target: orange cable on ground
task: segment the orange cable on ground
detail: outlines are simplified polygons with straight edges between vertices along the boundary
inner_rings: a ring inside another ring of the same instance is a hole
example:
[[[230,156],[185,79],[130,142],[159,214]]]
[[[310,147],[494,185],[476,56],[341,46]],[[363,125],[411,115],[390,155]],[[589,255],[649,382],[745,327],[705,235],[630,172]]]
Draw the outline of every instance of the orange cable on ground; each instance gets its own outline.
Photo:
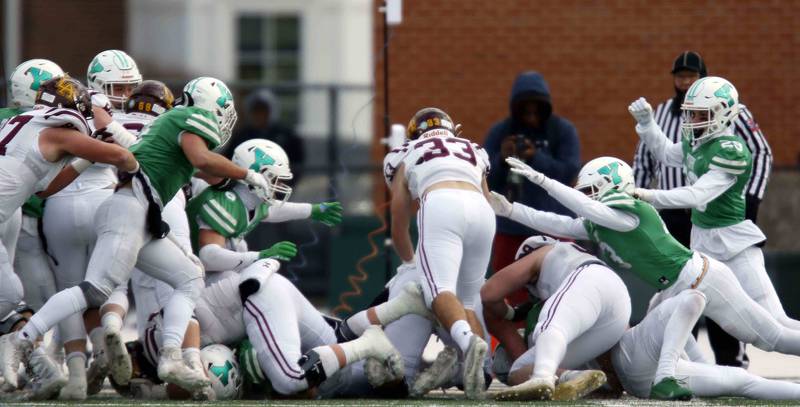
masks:
[[[348,276],[347,278],[352,290],[344,292],[339,296],[339,303],[331,312],[337,316],[342,312],[352,312],[352,307],[346,303],[347,298],[360,296],[363,292],[360,285],[367,280],[369,276],[362,266],[367,262],[375,258],[380,254],[380,250],[377,244],[372,240],[375,236],[385,231],[387,227],[386,219],[382,210],[390,203],[388,201],[378,205],[375,209],[377,215],[381,222],[381,225],[367,234],[368,242],[371,248],[370,252],[358,260],[356,264],[356,273]]]

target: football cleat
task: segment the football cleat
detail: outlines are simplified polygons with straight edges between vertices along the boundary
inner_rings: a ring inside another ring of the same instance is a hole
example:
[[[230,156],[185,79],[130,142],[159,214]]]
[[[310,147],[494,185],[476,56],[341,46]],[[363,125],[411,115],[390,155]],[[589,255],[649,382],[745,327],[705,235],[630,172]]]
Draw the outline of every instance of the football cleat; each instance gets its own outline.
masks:
[[[665,400],[676,400],[687,401],[692,399],[693,395],[690,390],[682,386],[682,383],[676,379],[671,377],[668,377],[663,379],[656,384],[652,386],[650,396],[651,399]]]
[[[420,284],[412,282],[405,285],[401,293],[396,297],[390,300],[391,302],[399,301],[406,314],[414,314],[433,320],[435,319],[427,306],[426,306]]]
[[[32,389],[31,400],[48,400],[57,396],[59,392],[67,383],[67,379],[60,367],[56,365],[41,346],[32,352],[28,366],[28,375],[31,381]]]
[[[409,391],[409,395],[416,398],[421,397],[433,390],[444,386],[449,383],[458,372],[458,353],[456,349],[452,347],[445,347],[437,356],[434,362],[428,368],[424,370],[416,377],[414,382]]]
[[[94,357],[87,370],[87,395],[93,395],[98,393],[102,390],[105,380],[109,373],[108,359],[107,358],[104,350],[100,350]]]
[[[606,376],[604,372],[599,370],[585,370],[578,371],[571,375],[567,379],[566,375],[562,375],[562,379],[555,388],[553,395],[553,400],[560,401],[574,401],[582,398],[599,388],[606,383]]]
[[[30,341],[19,339],[17,332],[13,332],[0,337],[0,364],[0,369],[3,373],[5,381],[4,386],[7,388],[17,388],[18,382],[18,371],[20,363],[24,362],[27,363],[32,351],[33,345]]]
[[[470,344],[465,354],[464,370],[463,375],[463,380],[464,392],[467,399],[473,400],[483,398],[485,390],[485,379],[483,367],[485,358],[488,351],[488,345],[484,340],[476,335],[473,335],[470,339]]]
[[[122,339],[120,329],[117,327],[110,326],[104,328],[104,341],[109,370],[115,381],[122,386],[127,385],[132,375],[132,363],[128,352]]]
[[[168,383],[172,383],[188,391],[193,392],[211,384],[204,371],[191,368],[184,362],[181,349],[176,347],[162,347],[157,371],[160,379]]]
[[[551,400],[553,396],[555,385],[555,378],[532,378],[516,386],[510,387],[496,394],[495,399],[502,401],[520,401],[543,400]]]
[[[404,376],[404,363],[402,357],[379,326],[374,325],[367,328],[359,340],[363,340],[368,348],[367,351],[370,357],[381,363],[376,364],[372,361],[371,365],[374,370],[375,376],[367,378],[373,386],[378,386],[394,379],[401,378]],[[380,366],[384,370],[379,370],[376,366]]]

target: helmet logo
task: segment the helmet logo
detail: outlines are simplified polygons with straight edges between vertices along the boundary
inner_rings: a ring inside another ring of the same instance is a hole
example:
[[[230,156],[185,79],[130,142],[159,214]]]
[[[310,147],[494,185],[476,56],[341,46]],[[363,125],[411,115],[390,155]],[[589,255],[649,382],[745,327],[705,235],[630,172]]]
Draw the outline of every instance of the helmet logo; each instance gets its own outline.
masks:
[[[49,72],[36,67],[31,67],[24,73],[30,73],[33,79],[30,89],[34,90],[38,90],[42,82],[52,79],[53,75]]]
[[[220,91],[221,95],[218,99],[217,97],[216,103],[221,107],[225,107],[225,106],[228,102],[228,101],[233,99],[232,95],[228,88],[224,86],[219,86]]]
[[[730,94],[733,87],[729,84],[726,84],[714,92],[714,96],[716,96],[723,99],[727,99],[728,108],[736,104]]]
[[[56,83],[56,90],[58,94],[70,100],[75,100],[77,96],[77,88],[71,82],[64,78]]]
[[[120,69],[124,70],[131,69],[131,66],[124,54],[118,51],[112,51],[113,55],[114,55],[113,60],[116,66]]]
[[[97,58],[95,58],[91,65],[90,69],[90,73],[96,73],[103,72],[104,68]]]
[[[606,175],[610,176],[613,184],[617,185],[622,182],[622,178],[618,174],[619,165],[617,162],[613,162],[599,169],[598,173],[602,175]]]
[[[689,88],[685,97],[685,101],[689,101],[693,100],[699,91],[700,86],[699,85],[703,82],[705,78],[702,78],[698,80]]]
[[[209,372],[218,377],[223,385],[226,386],[228,385],[228,374],[233,368],[232,364],[228,359],[223,366],[209,366]]]
[[[263,166],[275,164],[275,160],[270,156],[260,149],[256,148],[254,151],[255,157],[255,161],[251,164],[250,169],[255,171],[259,171]]]

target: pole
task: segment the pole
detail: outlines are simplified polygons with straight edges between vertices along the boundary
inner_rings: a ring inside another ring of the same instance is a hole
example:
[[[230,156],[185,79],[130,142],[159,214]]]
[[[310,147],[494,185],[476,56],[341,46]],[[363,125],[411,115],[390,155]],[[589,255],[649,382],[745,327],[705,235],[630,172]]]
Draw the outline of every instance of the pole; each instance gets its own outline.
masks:
[[[389,93],[389,58],[388,35],[388,15],[386,2],[384,2],[383,29],[383,83],[384,105],[384,139],[387,140],[390,136],[390,116]],[[384,247],[385,267],[385,281],[388,282],[392,276],[392,250],[391,227],[391,214],[390,205],[387,205],[385,211],[386,228],[385,233]],[[391,199],[389,187],[385,186],[385,200],[387,203]],[[390,147],[388,143],[384,143],[384,156],[389,153]]]

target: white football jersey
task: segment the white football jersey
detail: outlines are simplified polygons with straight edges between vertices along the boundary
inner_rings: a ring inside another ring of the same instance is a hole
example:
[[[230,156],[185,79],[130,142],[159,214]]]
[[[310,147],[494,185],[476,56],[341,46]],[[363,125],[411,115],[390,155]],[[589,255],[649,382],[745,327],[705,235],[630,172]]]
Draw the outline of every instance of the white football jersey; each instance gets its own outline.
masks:
[[[425,133],[418,139],[408,143],[402,162],[412,197],[417,199],[431,186],[442,181],[458,181],[472,183],[480,192],[482,189],[482,180],[488,172],[490,167],[488,156],[484,149],[467,139],[456,137],[449,131],[441,129],[435,129]]]
[[[534,286],[528,285],[529,292],[541,300],[545,300],[554,294],[568,276],[582,264],[588,262],[594,262],[601,263],[599,259],[588,253],[579,246],[573,243],[567,242],[557,242],[552,244],[553,248],[546,255],[543,260],[536,284]],[[515,258],[518,260],[537,248],[542,246],[540,236],[528,237],[518,250]],[[533,241],[531,245],[527,245],[529,241]]]
[[[245,338],[247,334],[243,319],[243,308],[239,293],[239,274],[233,274],[205,287],[196,304],[195,313],[201,328],[201,346],[215,343],[233,345]]]
[[[88,122],[77,112],[70,109],[40,107],[18,115],[6,122],[0,130],[0,221],[3,221],[18,208],[34,193],[45,189],[53,179],[73,157],[67,155],[57,162],[49,162],[42,155],[39,149],[39,136],[41,131],[50,128],[69,126],[88,136],[91,132]]]

